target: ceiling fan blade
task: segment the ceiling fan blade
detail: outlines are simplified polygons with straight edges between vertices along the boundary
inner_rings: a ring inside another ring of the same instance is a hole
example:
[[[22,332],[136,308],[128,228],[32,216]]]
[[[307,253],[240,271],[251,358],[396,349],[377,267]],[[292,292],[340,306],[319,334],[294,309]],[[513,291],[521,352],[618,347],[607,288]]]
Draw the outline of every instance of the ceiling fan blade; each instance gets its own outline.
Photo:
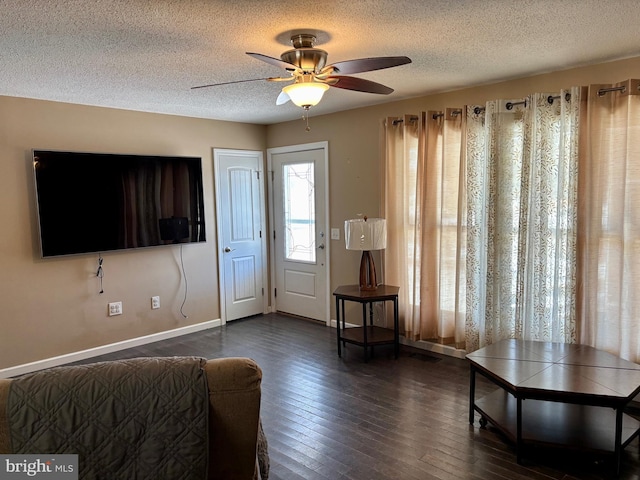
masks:
[[[259,81],[270,80],[270,78],[255,78],[257,79],[252,79],[233,81],[219,83],[203,85],[191,87],[192,91],[194,89],[206,88],[210,87],[226,85],[233,84],[250,82]]]
[[[343,76],[329,76],[329,80],[337,79],[336,83],[331,82],[330,85],[333,87],[369,93],[382,94],[389,94],[393,92],[393,89],[384,85],[371,81],[355,77]]]
[[[393,57],[376,57],[350,60],[336,63],[324,68],[325,70],[331,68],[338,73],[345,74],[349,74],[360,73],[388,68],[394,67],[406,64],[411,63],[411,59],[405,56],[395,56]]]
[[[274,82],[287,82],[295,80],[295,77],[291,76],[292,77],[270,77],[266,79],[267,81]]]
[[[261,78],[232,81],[219,83],[203,85],[191,87],[192,90],[195,89],[205,88],[217,86],[228,85],[233,84],[260,81],[280,82],[285,81],[293,81],[295,77],[269,77],[265,78]]]
[[[276,101],[276,105],[282,105],[290,101],[290,98],[288,94],[283,91],[281,91]]]
[[[246,52],[246,54],[252,57],[288,71],[295,71],[299,68],[294,65],[276,58],[261,54],[258,53]]]

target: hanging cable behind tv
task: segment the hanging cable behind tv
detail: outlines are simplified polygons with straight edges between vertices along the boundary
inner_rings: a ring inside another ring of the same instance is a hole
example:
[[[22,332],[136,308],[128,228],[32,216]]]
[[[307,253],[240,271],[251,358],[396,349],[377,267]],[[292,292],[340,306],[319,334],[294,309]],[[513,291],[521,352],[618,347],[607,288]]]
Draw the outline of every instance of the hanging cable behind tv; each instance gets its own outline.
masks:
[[[183,258],[183,245],[180,245],[180,259],[182,275],[184,282],[185,286],[184,291],[184,298],[182,303],[180,307],[180,312],[184,319],[189,317],[183,312],[183,308],[185,304],[187,299],[188,289],[188,284],[186,275],[185,270]]]

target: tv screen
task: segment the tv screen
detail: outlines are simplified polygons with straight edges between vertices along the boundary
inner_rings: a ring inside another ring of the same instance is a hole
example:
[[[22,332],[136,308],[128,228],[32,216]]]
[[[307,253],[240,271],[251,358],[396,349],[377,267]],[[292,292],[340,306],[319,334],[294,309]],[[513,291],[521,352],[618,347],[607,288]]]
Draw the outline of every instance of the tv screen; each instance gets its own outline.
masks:
[[[205,227],[201,157],[144,156],[37,150],[33,150],[33,162],[35,177],[41,253],[43,257],[57,256],[205,241]]]

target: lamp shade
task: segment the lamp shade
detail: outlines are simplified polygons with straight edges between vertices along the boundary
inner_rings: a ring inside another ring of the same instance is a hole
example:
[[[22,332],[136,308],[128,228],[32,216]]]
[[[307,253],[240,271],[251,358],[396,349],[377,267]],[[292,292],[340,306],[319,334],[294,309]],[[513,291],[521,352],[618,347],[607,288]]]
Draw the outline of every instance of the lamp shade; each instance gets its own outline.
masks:
[[[380,250],[386,248],[386,239],[387,235],[386,228],[386,220],[381,218],[369,218],[367,219],[353,219],[345,221],[345,236],[346,248],[349,250],[358,250],[363,251]]]
[[[299,83],[295,83],[284,87],[282,91],[286,93],[295,105],[301,107],[308,107],[317,105],[322,98],[325,91],[329,89],[329,85],[323,83],[313,82],[301,82]]]

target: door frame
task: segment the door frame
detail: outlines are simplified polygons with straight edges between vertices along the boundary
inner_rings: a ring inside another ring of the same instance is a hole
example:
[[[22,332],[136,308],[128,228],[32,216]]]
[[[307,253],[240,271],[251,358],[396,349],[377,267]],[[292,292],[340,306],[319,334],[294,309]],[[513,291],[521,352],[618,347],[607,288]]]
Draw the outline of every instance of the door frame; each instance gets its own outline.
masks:
[[[269,254],[270,272],[271,283],[269,290],[269,298],[272,311],[277,311],[277,299],[274,294],[276,282],[275,255],[275,243],[273,240],[275,233],[273,229],[274,224],[274,175],[272,157],[275,154],[292,153],[310,150],[323,150],[324,167],[323,171],[325,178],[324,200],[325,216],[324,232],[330,232],[329,189],[329,172],[328,141],[317,142],[295,145],[271,148],[267,149],[267,167],[270,178],[269,187],[269,225],[271,230]],[[325,274],[326,281],[325,289],[326,301],[324,315],[326,325],[331,327],[330,310],[330,301],[331,297],[330,290],[330,273],[331,243],[329,238],[325,236]]]
[[[216,232],[216,244],[218,268],[218,280],[219,284],[218,289],[221,325],[227,324],[226,307],[226,301],[223,289],[225,283],[224,260],[224,254],[221,243],[222,235],[222,215],[220,215],[220,207],[222,200],[220,197],[219,154],[243,156],[256,156],[258,160],[259,186],[261,229],[262,234],[260,242],[261,243],[262,267],[262,281],[263,289],[269,290],[268,285],[267,244],[268,227],[265,221],[266,217],[265,186],[264,163],[264,156],[263,151],[257,150],[246,150],[217,148],[213,148],[213,167],[215,194]],[[262,295],[262,308],[264,314],[269,313],[268,302],[269,295]]]

